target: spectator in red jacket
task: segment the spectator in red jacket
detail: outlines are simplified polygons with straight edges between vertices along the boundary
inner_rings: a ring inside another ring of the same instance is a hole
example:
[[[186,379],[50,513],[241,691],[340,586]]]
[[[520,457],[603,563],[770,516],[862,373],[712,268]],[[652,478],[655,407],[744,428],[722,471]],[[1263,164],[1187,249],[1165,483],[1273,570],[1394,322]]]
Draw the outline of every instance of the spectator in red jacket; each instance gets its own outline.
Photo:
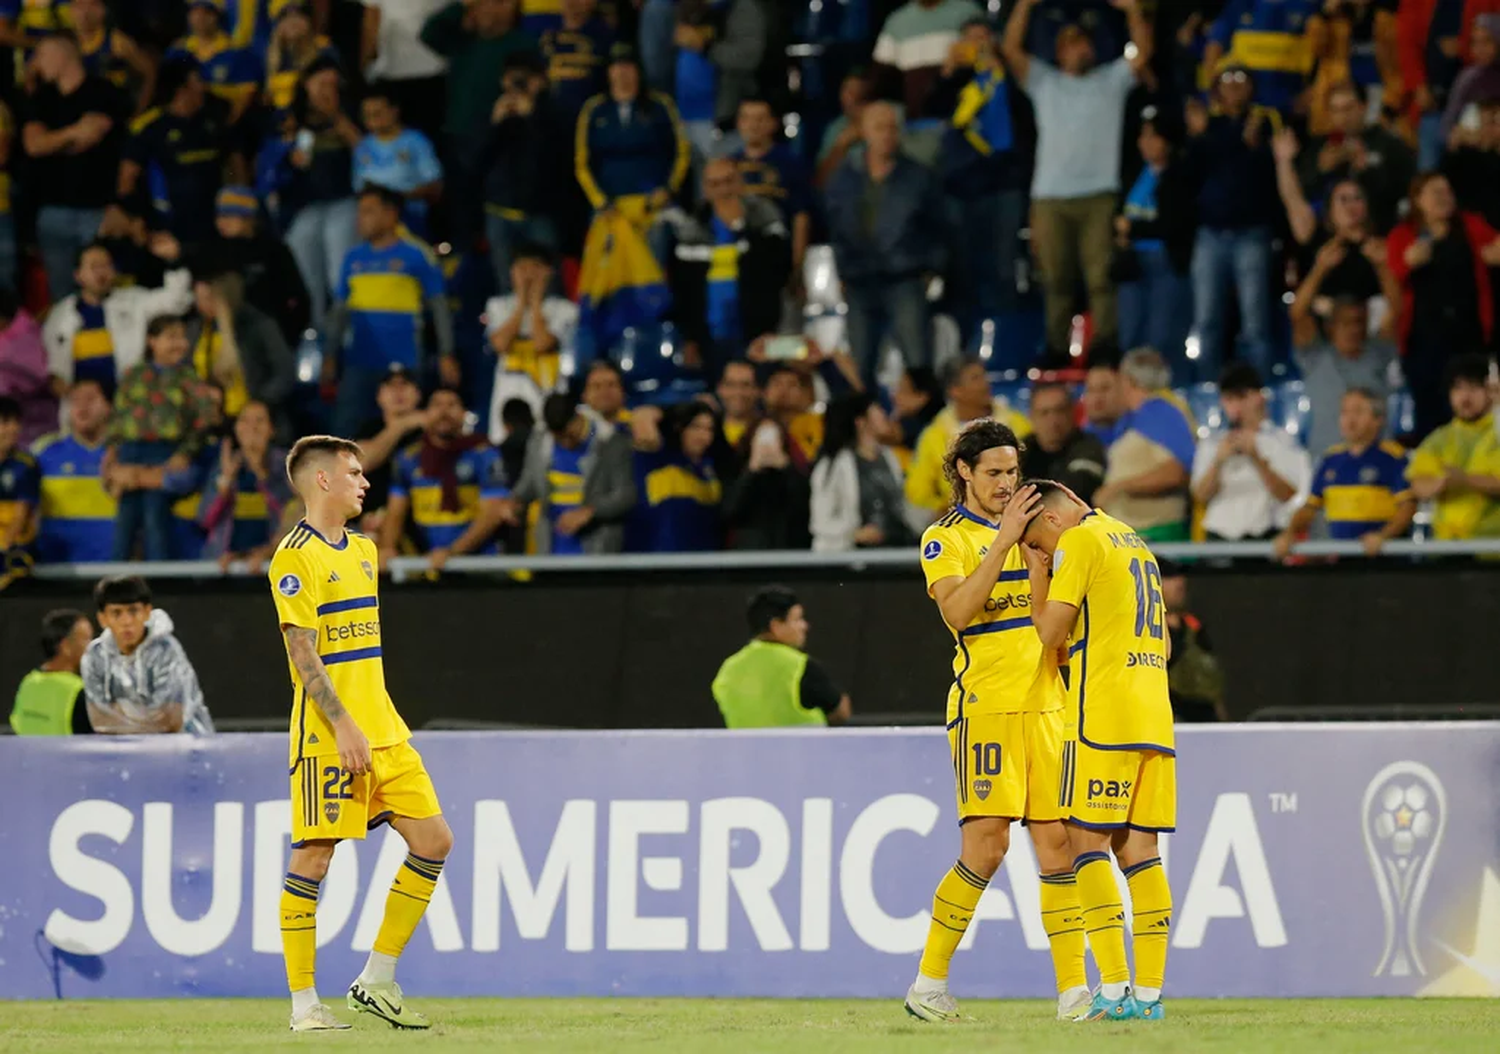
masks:
[[[1494,314],[1488,266],[1500,264],[1500,236],[1479,214],[1459,211],[1448,178],[1434,172],[1418,176],[1411,189],[1411,218],[1394,228],[1387,242],[1388,264],[1402,288],[1401,328],[1403,368],[1415,405],[1415,435],[1419,440],[1450,417],[1443,372],[1451,357],[1483,349],[1491,334]]]
[[[1400,0],[1397,12],[1397,48],[1402,81],[1408,93],[1409,117],[1418,132],[1418,162],[1420,170],[1426,171],[1436,167],[1443,149],[1442,118],[1448,93],[1465,62],[1469,61],[1469,38],[1478,15],[1500,11],[1500,0],[1462,0],[1462,8],[1446,0]]]

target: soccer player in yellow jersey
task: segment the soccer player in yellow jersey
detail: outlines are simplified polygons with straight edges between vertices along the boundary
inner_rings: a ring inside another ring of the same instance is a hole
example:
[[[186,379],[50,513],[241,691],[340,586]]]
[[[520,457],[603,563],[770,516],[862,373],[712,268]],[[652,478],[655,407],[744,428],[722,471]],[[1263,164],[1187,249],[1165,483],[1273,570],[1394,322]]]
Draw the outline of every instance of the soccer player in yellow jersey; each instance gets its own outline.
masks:
[[[317,892],[339,840],[364,838],[367,831],[387,822],[406,840],[409,851],[388,895],[383,919],[364,970],[348,989],[347,1006],[374,1015],[399,1028],[426,1029],[428,1020],[405,1005],[394,975],[396,961],[425,911],[453,842],[433,786],[385,687],[377,587],[378,559],[375,543],[345,526],[361,513],[368,484],[354,442],[326,435],[299,439],[287,456],[287,475],[306,508],[306,517],[283,539],[270,562],[269,577],[290,663],[294,697],[291,720],[290,775],[293,822],[292,850],[280,903],[282,940],[292,1003],[291,1029],[300,1032],[348,1028],[318,998],[314,984]]]
[[[1173,831],[1176,821],[1175,744],[1166,668],[1170,650],[1158,566],[1149,548],[1131,527],[1083,504],[1068,489],[1049,481],[1031,481],[1042,506],[1022,535],[1029,570],[1035,632],[1044,649],[1055,649],[1072,640],[1070,690],[1076,694],[1076,726],[1064,750],[1061,804],[1075,858],[1073,862],[1084,927],[1100,971],[1101,983],[1084,1020],[1162,1019],[1165,1011],[1161,999],[1172,904],[1157,845],[1158,833]],[[1108,855],[1112,849],[1127,879],[1131,895],[1135,985],[1132,992],[1124,942],[1124,911]]]
[[[959,1013],[947,985],[950,962],[984,890],[1008,851],[1012,821],[1028,824],[1041,873],[1041,910],[1056,970],[1060,1018],[1070,1019],[1088,1006],[1083,933],[1067,835],[1060,821],[1059,800],[1065,695],[1058,664],[1058,648],[1044,649],[1031,627],[1031,586],[1018,542],[1038,500],[1018,483],[1020,443],[1011,428],[987,417],[966,424],[950,445],[943,467],[952,489],[953,508],[923,533],[921,559],[929,593],[955,637],[954,683],[948,695],[947,717],[960,825],[960,855],[936,889],[929,933],[918,972],[905,1001],[909,1014],[928,1021],[953,1020]]]

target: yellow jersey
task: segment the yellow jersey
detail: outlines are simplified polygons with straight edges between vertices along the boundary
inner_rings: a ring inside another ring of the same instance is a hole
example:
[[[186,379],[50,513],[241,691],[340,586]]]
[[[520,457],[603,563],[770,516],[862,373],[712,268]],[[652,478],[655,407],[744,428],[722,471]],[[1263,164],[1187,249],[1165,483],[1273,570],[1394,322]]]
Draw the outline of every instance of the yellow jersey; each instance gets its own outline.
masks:
[[[947,720],[952,723],[966,717],[984,714],[1055,711],[1064,707],[1065,695],[1058,666],[1053,656],[1046,656],[1031,621],[1031,594],[1028,572],[1018,546],[1007,555],[999,579],[980,613],[967,627],[949,627],[955,636],[954,685],[949,694]],[[976,570],[996,538],[998,526],[959,505],[925,530],[921,542],[921,561],[930,597],[935,583],[949,577],[966,577]]]
[[[315,630],[318,635],[317,650],[340,702],[366,737],[372,750],[408,741],[410,732],[394,706],[384,683],[377,585],[378,555],[376,545],[367,537],[348,530],[339,546],[330,543],[303,520],[282,540],[272,558],[268,574],[281,625]],[[290,757],[293,770],[302,758],[338,754],[333,731],[314,701],[310,700],[297,670],[288,657],[294,694],[290,728]]]
[[[1487,414],[1476,421],[1468,422],[1455,418],[1432,432],[1412,454],[1405,474],[1408,480],[1444,476],[1451,468],[1486,476],[1500,476],[1500,441],[1497,437],[1492,414]],[[1479,491],[1464,489],[1439,495],[1433,518],[1433,534],[1438,541],[1500,536],[1500,501]]]
[[[1147,545],[1130,526],[1096,510],[1062,534],[1054,554],[1049,599],[1075,606],[1079,612],[1070,648],[1070,688],[1077,700],[1077,739],[1096,749],[1176,751],[1168,686],[1165,620],[1159,566]]]

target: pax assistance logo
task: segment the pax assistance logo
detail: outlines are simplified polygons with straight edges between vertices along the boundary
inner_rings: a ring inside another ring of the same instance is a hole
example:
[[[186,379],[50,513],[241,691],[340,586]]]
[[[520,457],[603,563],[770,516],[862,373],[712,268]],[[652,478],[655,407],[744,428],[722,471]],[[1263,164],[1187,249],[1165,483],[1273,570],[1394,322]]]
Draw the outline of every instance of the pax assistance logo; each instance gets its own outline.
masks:
[[[302,585],[297,575],[288,573],[280,578],[277,584],[278,591],[285,597],[290,598],[295,596],[301,591]]]

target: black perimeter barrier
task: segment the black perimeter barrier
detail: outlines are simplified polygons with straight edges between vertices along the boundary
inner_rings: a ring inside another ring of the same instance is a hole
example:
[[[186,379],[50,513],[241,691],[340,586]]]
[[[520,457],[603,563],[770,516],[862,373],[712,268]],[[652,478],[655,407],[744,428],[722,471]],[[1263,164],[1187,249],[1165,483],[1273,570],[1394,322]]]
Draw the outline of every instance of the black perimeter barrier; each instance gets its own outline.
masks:
[[[670,572],[535,575],[529,582],[480,575],[381,587],[381,613],[387,686],[410,725],[473,722],[584,728],[714,727],[721,724],[708,688],[720,662],[745,641],[744,602],[751,589],[771,580],[797,589],[813,626],[808,647],[851,695],[862,722],[941,720],[950,683],[953,646],[915,568],[762,572]],[[1190,573],[1190,609],[1203,621],[1226,672],[1228,707],[1237,719],[1271,707],[1283,719],[1324,706],[1407,718],[1463,716],[1500,702],[1500,566],[1466,559],[1413,566],[1393,560],[1375,565],[1281,569],[1260,563]],[[153,582],[157,605],[168,612],[198,672],[211,712],[219,719],[282,719],[291,705],[289,675],[268,584],[260,578]],[[48,609],[69,605],[91,612],[90,582],[24,581],[0,595],[0,689],[6,713],[15,684],[38,660],[38,623]]]

